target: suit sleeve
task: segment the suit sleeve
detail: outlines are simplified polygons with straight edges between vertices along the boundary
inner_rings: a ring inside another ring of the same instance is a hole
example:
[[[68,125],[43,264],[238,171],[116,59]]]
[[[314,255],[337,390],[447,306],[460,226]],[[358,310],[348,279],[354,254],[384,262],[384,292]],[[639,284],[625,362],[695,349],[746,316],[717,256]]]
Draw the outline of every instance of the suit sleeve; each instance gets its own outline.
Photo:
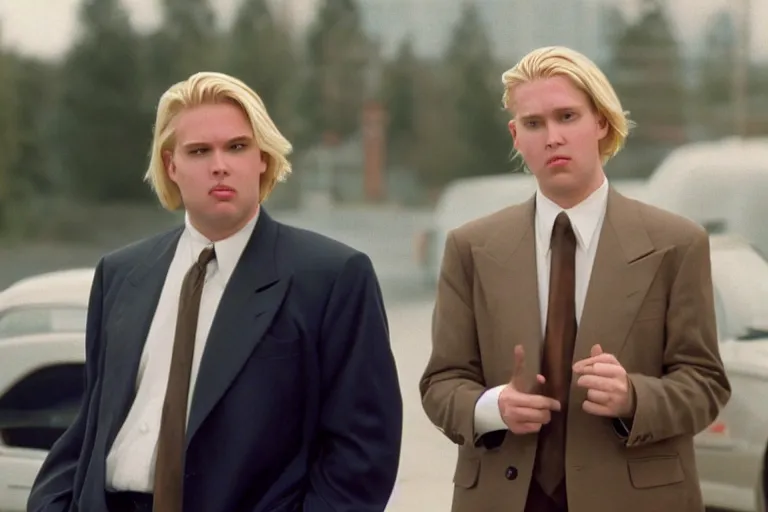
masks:
[[[85,339],[85,392],[82,399],[80,409],[74,421],[60,438],[53,445],[35,479],[27,505],[27,512],[64,512],[70,510],[71,504],[76,500],[75,491],[75,484],[82,453],[87,459],[89,455],[87,447],[91,442],[94,432],[94,425],[89,420],[91,410],[97,401],[100,360],[100,338],[102,319],[103,279],[103,261],[100,261],[96,268],[91,288],[88,309]]]
[[[476,445],[483,443],[485,431],[505,431],[496,403],[500,389],[486,390],[479,351],[472,297],[472,287],[468,277],[470,273],[463,265],[454,231],[450,232],[446,241],[433,315],[432,330],[432,352],[420,382],[422,405],[431,422],[451,441],[459,445],[470,442]]]
[[[311,469],[310,483],[303,507],[303,512],[384,512],[393,490],[399,466],[403,421],[403,406],[395,360],[390,344],[388,322],[379,285],[370,258],[359,252],[347,261],[335,283],[326,308],[321,335],[322,408],[317,456]]]
[[[665,373],[661,378],[638,374],[629,375],[635,398],[635,415],[627,425],[629,432],[626,442],[627,446],[639,446],[678,436],[694,436],[711,424],[730,398],[731,390],[720,355],[715,316],[709,242],[708,236],[702,230],[685,250],[670,292],[666,320],[667,334],[663,360]]]

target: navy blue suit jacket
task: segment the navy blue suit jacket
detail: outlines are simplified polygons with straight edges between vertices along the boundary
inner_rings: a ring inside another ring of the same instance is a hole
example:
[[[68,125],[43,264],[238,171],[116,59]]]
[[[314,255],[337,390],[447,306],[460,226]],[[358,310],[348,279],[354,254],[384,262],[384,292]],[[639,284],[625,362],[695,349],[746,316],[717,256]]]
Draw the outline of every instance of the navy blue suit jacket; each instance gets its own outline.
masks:
[[[384,512],[395,482],[400,455],[402,426],[402,401],[381,293],[370,259],[364,254],[323,236],[276,222],[264,210],[224,293],[206,344],[191,405],[185,463],[184,512]],[[37,512],[105,512],[105,459],[133,401],[140,355],[182,228],[129,246],[102,258],[97,267],[91,293],[86,336],[86,394],[76,420],[52,448],[33,486],[27,510]]]

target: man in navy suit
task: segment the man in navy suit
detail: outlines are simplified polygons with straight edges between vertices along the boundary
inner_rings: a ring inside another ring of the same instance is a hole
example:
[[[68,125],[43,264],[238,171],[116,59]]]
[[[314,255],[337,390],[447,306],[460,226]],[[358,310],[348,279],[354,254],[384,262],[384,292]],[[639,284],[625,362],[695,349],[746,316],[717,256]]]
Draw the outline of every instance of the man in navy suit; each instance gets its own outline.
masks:
[[[261,205],[277,182],[288,174],[291,145],[277,130],[257,94],[237,79],[219,73],[199,73],[169,88],[159,102],[150,164],[146,176],[166,210],[185,209],[185,224],[177,229],[134,244],[103,257],[97,266],[91,292],[86,334],[86,392],[77,419],[52,448],[39,473],[29,499],[28,511],[291,512],[383,512],[390,497],[398,469],[402,428],[402,401],[381,292],[369,257],[332,239],[274,221]]]

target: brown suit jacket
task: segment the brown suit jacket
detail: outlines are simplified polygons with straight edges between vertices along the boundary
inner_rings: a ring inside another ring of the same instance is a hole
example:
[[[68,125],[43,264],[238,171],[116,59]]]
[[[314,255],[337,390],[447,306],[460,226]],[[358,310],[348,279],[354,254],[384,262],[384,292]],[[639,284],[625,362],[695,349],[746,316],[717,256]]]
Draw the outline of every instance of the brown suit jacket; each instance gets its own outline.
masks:
[[[611,419],[590,415],[581,409],[587,393],[572,383],[567,428],[566,470],[570,512],[701,512],[703,508],[694,456],[693,437],[712,422],[731,395],[719,352],[714,310],[708,235],[701,227],[680,217],[623,196],[611,189],[576,342],[574,360],[587,358],[594,343],[616,356],[628,373],[635,393],[636,412],[628,435]],[[514,366],[513,346],[523,344],[532,385],[539,365],[542,345],[537,282],[534,225],[535,199],[524,202],[454,229],[447,238],[434,311],[432,353],[420,384],[423,406],[432,423],[460,448],[454,479],[453,512],[523,512],[532,472],[538,436],[500,431],[478,437],[474,430],[474,405],[485,390],[509,382]]]

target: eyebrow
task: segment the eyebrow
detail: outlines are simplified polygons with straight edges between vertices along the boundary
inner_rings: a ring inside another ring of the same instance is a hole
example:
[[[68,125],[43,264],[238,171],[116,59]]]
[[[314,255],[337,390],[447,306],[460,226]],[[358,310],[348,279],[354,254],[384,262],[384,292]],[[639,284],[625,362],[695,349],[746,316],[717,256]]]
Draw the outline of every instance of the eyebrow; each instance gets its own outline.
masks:
[[[552,110],[555,113],[561,114],[569,111],[577,111],[581,110],[579,106],[567,106],[563,107],[559,107]],[[519,119],[522,121],[525,121],[533,119],[537,119],[543,117],[543,114],[524,114],[526,115],[521,115]]]
[[[225,145],[230,145],[238,143],[248,143],[252,141],[253,137],[246,135],[241,135],[226,141]],[[187,148],[197,147],[209,145],[209,142],[191,141],[193,142],[187,142],[182,144],[182,147]]]

